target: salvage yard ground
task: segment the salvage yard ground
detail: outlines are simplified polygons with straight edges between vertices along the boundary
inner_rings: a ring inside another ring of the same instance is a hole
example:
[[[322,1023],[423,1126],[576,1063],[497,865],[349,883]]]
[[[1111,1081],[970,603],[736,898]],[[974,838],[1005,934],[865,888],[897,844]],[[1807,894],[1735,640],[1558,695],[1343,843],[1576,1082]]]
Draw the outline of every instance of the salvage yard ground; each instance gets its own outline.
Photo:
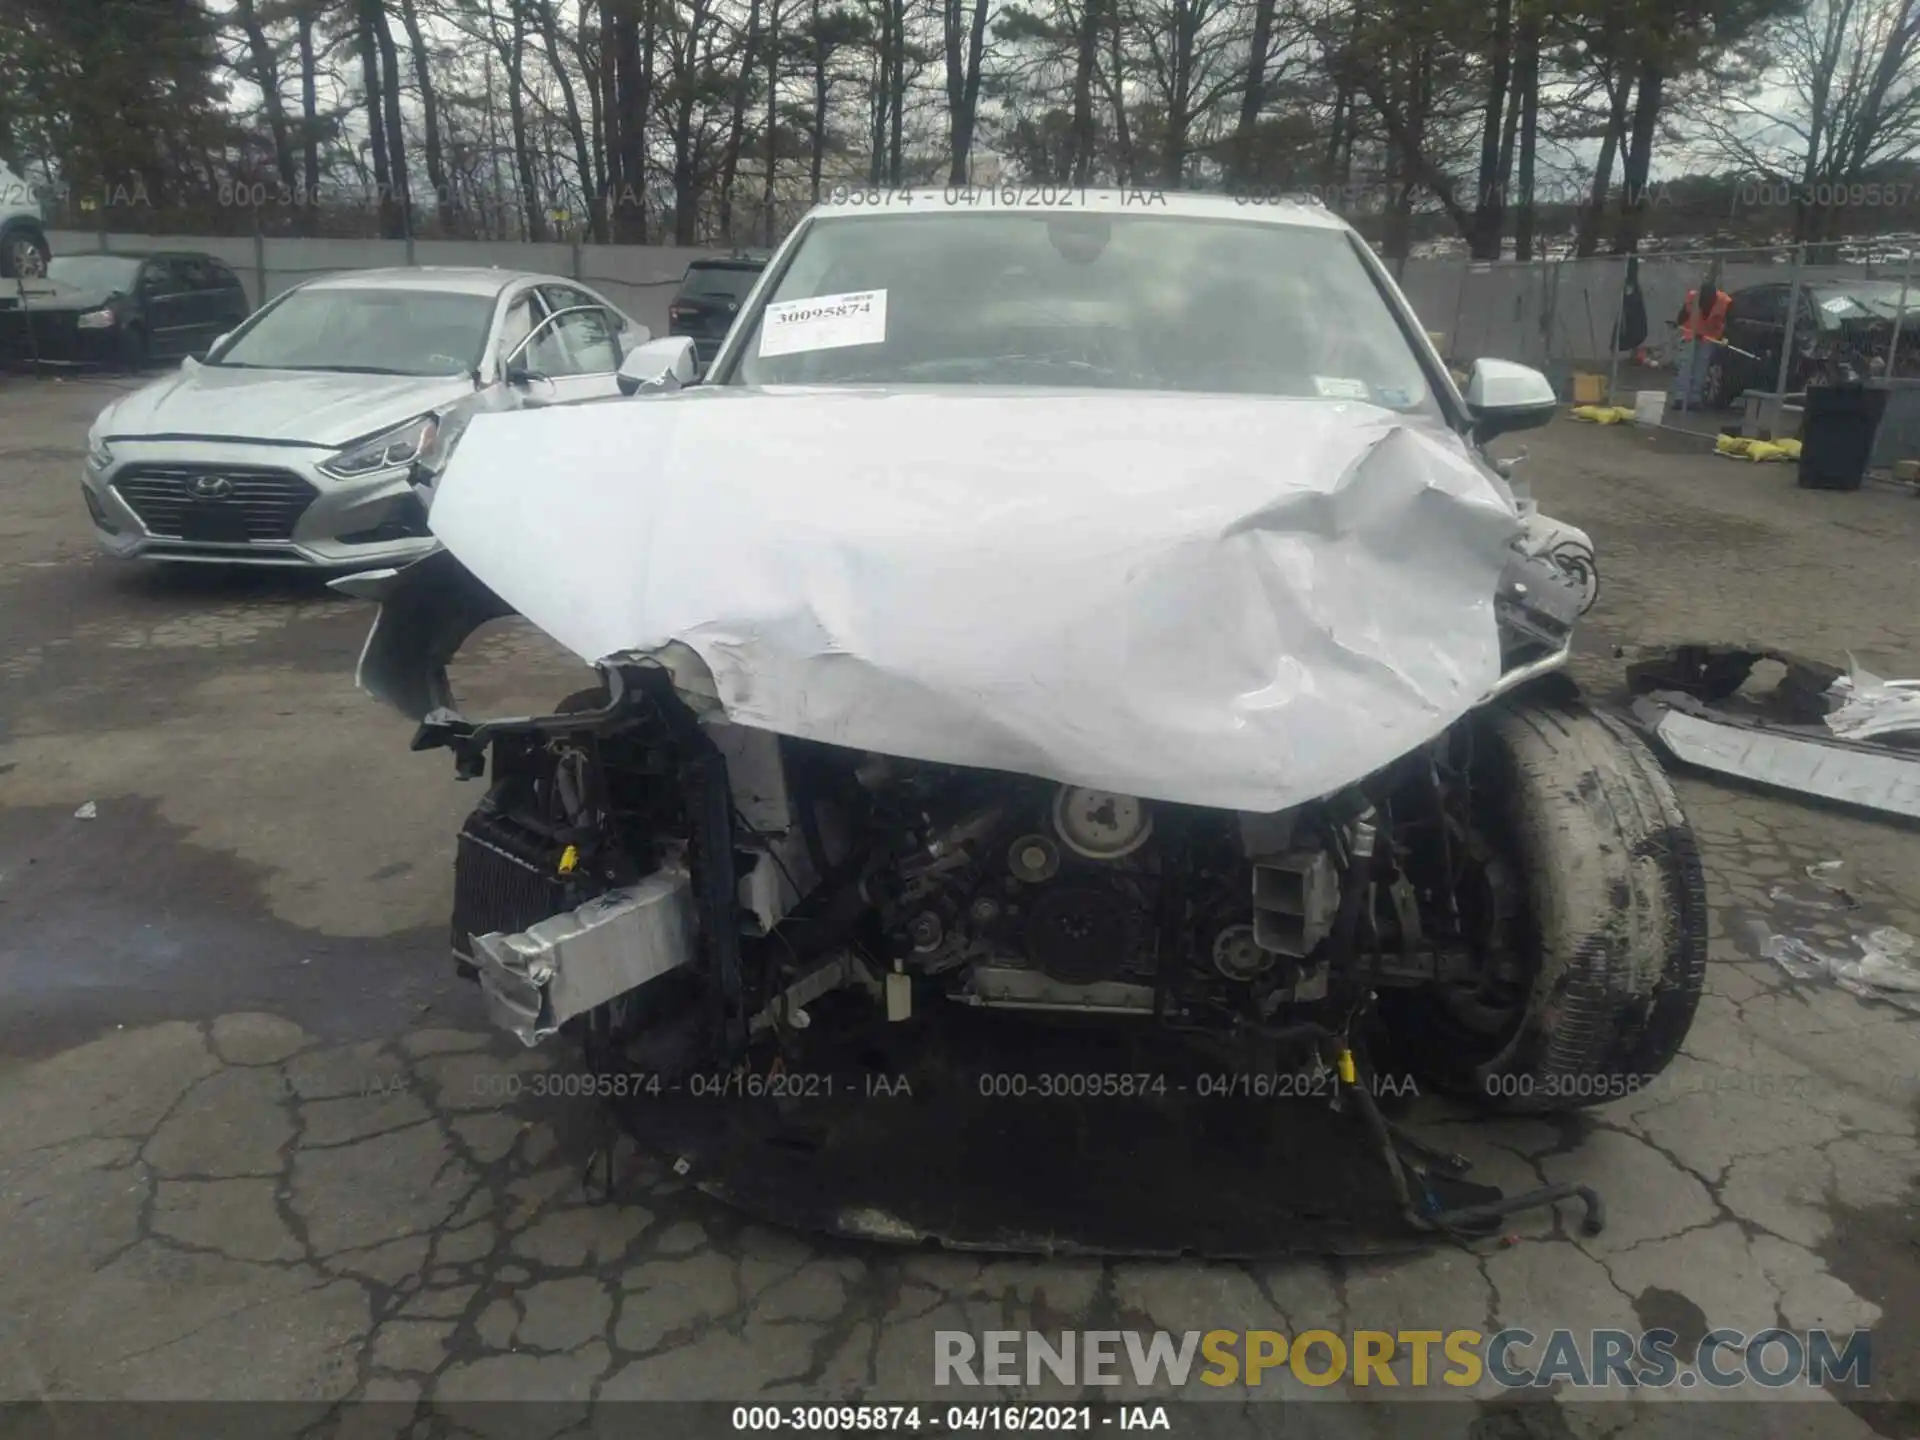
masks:
[[[1602,1188],[1612,1223],[1596,1240],[1547,1213],[1516,1217],[1507,1242],[1388,1261],[1225,1265],[1009,1260],[814,1243],[745,1222],[642,1162],[613,1206],[584,1204],[579,1179],[598,1119],[584,1100],[504,1098],[480,1077],[534,1073],[549,1057],[498,1043],[444,956],[451,838],[474,798],[441,754],[410,755],[405,724],[354,690],[351,670],[370,612],[302,576],[129,569],[96,558],[77,486],[84,430],[115,381],[0,380],[0,1398],[542,1399],[559,1426],[595,1399],[929,1399],[936,1329],[1649,1328],[1875,1327],[1875,1404],[1671,1405],[1514,1417],[1489,1385],[1428,1409],[1433,1436],[1920,1435],[1920,1080],[1915,1016],[1788,979],[1759,949],[1772,931],[1831,941],[1885,923],[1920,934],[1920,842],[1911,830],[1684,777],[1679,786],[1705,847],[1714,919],[1709,991],[1681,1061],[1650,1093],[1562,1122],[1475,1122],[1423,1100],[1419,1125],[1508,1189],[1573,1178]],[[1920,675],[1920,502],[1892,491],[1799,492],[1790,469],[1659,452],[1633,431],[1557,424],[1528,438],[1526,472],[1547,512],[1591,529],[1605,579],[1576,670],[1590,693],[1618,694],[1617,645],[1752,640],[1898,675]],[[476,710],[576,689],[573,668],[509,628],[461,671]],[[1225,1427],[1272,1398],[1330,1398],[1287,1381],[1252,1394],[1195,1387]],[[1318,1408],[1288,1433],[1379,1434],[1362,1407]],[[1821,909],[1804,867],[1836,858],[1858,910]]]

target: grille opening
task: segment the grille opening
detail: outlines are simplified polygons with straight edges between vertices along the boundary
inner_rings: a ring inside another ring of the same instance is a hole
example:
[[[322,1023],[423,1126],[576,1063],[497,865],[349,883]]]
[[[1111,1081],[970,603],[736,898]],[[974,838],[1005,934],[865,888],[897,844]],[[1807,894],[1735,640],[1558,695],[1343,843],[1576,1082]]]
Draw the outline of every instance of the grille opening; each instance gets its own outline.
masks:
[[[115,477],[113,488],[153,536],[207,543],[240,543],[290,540],[297,522],[318,495],[317,488],[296,473],[281,469],[202,465],[130,467]]]

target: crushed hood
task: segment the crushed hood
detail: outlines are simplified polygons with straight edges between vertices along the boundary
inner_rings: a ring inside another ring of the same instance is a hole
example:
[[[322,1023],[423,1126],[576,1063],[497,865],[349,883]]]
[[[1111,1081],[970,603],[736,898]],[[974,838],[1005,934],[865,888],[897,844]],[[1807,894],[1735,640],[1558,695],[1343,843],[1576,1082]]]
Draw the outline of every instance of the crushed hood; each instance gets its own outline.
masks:
[[[177,436],[292,442],[333,449],[474,395],[471,376],[388,376],[322,371],[276,371],[192,364],[125,397],[114,405],[98,426],[105,439]]]
[[[1359,402],[1104,392],[985,391],[700,389],[632,402],[476,417],[442,476],[431,517],[435,533],[465,566],[531,621],[589,662],[685,643],[706,661],[731,720],[801,738],[1210,807],[1272,811],[1327,794],[1433,738],[1488,691],[1500,672],[1494,594],[1518,521],[1511,497],[1452,432]]]

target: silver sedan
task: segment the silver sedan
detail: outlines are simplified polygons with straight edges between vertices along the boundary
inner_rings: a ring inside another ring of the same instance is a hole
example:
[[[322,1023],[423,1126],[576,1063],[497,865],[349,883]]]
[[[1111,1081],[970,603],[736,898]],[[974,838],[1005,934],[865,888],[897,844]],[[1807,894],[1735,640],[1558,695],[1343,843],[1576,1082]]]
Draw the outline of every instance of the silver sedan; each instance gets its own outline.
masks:
[[[82,486],[99,544],[115,557],[353,570],[403,563],[434,548],[412,478],[474,413],[616,396],[620,362],[649,332],[593,291],[561,277],[479,268],[410,268],[340,273],[309,282],[277,297],[195,362],[113,403],[89,431]]]

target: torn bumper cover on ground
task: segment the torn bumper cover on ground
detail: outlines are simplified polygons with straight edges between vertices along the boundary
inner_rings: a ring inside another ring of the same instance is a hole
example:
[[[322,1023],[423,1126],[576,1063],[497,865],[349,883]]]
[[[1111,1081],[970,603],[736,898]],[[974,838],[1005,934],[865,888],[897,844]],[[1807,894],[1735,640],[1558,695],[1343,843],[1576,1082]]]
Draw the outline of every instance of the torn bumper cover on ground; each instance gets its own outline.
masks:
[[[431,520],[437,536],[482,583],[586,661],[651,654],[680,641],[705,661],[729,720],[778,733],[920,760],[1020,773],[1142,797],[1237,810],[1274,811],[1327,794],[1432,739],[1484,697],[1501,672],[1494,597],[1519,524],[1512,498],[1452,431],[1359,403],[1224,396],[994,392],[693,390],[632,403],[477,416],[439,483]]]
[[[599,895],[578,908],[541,920],[520,933],[473,936],[473,956],[491,1019],[530,1046],[556,1033],[563,1022],[690,962],[694,955],[694,909],[687,871],[673,868],[658,871],[636,884]]]
[[[1822,799],[1920,819],[1920,750],[1875,737],[1920,735],[1920,696],[1909,681],[1886,682],[1856,668],[1850,673],[1826,663],[1760,647],[1684,645],[1628,666],[1636,720],[1676,759],[1712,771]],[[1783,673],[1770,690],[1746,690],[1753,669],[1765,660],[1781,665]]]

